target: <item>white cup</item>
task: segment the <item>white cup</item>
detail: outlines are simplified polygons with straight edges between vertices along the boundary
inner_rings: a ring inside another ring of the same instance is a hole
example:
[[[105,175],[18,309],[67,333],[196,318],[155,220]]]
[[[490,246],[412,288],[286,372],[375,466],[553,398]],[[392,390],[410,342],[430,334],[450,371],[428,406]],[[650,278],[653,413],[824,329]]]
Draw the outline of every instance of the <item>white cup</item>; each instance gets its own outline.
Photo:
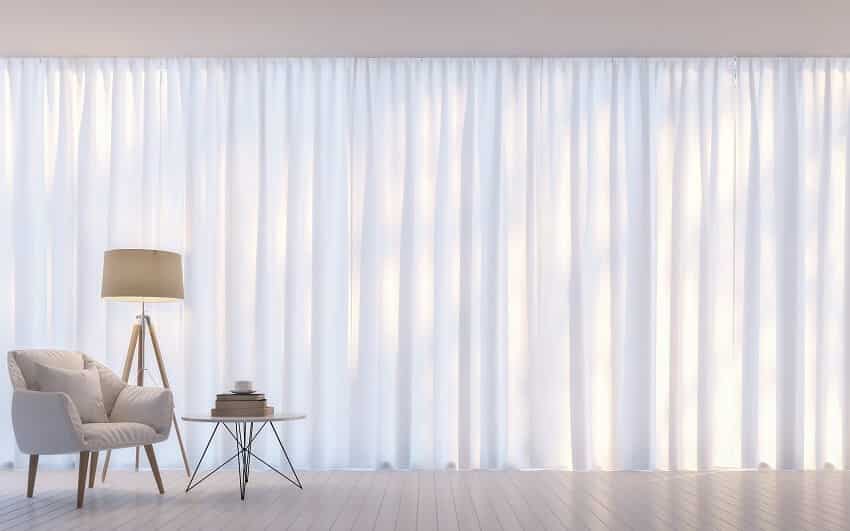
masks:
[[[236,380],[234,383],[234,390],[242,392],[248,392],[253,391],[253,382],[249,380]]]

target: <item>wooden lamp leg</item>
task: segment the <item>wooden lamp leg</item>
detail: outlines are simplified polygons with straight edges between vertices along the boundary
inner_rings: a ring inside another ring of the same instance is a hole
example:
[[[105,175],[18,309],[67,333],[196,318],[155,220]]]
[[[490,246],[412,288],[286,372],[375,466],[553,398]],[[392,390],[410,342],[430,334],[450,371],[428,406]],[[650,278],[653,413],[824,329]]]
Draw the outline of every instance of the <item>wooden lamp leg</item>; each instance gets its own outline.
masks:
[[[33,495],[39,457],[38,453],[29,456],[28,480],[27,489],[27,497],[31,498]]]
[[[86,481],[90,452],[84,451],[79,453],[79,470],[78,475],[77,498],[77,509],[82,508],[83,504],[86,487]]]
[[[144,367],[145,337],[145,328],[147,317],[144,312],[144,302],[142,302],[142,311],[141,318],[139,322],[140,330],[140,334],[138,340],[138,353],[137,362],[136,385],[140,387],[144,386]],[[136,446],[135,449],[135,471],[138,472],[140,463],[140,447]]]
[[[140,325],[136,322],[132,328],[130,340],[122,372],[122,379],[125,384],[128,383],[131,369],[140,334]],[[111,456],[111,450],[107,450],[102,471],[102,482],[105,482],[107,472]]]
[[[160,349],[157,336],[149,317],[145,316],[146,323],[153,347],[156,360],[164,388],[170,389],[170,383],[167,374],[163,358]],[[190,468],[187,455],[180,430],[176,417],[176,413],[172,412],[172,421],[177,437],[187,477],[191,476]]]
[[[144,348],[141,322],[137,322],[133,326],[129,345],[122,372],[122,381],[128,383],[136,351],[139,352],[138,361],[137,384],[141,386],[144,382],[143,372],[144,368],[142,355]],[[155,356],[162,382],[164,388],[170,389],[170,385],[157,337],[149,316],[142,314],[142,318],[151,338]],[[172,411],[172,421],[177,436],[182,458],[187,476],[191,476],[188,458],[179,425],[176,418],[176,414]],[[105,480],[111,456],[111,450],[107,450],[102,471],[102,482]],[[140,449],[136,446],[136,455],[135,468],[138,472],[139,466]]]
[[[184,468],[187,474],[187,478],[191,476],[189,467],[188,463],[188,459],[185,447],[183,441],[178,422],[177,423],[176,414],[172,411],[172,420],[173,424],[178,440],[179,445],[181,452],[182,457],[184,464]]]

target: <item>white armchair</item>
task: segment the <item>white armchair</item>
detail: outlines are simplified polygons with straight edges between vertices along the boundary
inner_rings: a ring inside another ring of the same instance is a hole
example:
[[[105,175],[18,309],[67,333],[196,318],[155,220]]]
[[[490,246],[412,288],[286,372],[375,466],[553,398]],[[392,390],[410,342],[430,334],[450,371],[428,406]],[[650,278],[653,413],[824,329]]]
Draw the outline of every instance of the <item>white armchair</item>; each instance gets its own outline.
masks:
[[[165,493],[152,445],[169,438],[173,409],[173,398],[169,389],[128,385],[107,367],[79,352],[54,350],[17,350],[8,353],[8,368],[14,391],[12,406],[12,419],[17,444],[22,452],[30,455],[27,496],[32,498],[39,455],[79,453],[79,469],[77,491],[77,508],[82,507],[88,474],[89,488],[93,488],[99,450],[144,446],[160,494]],[[66,393],[40,391],[36,375],[36,363],[56,368],[81,370],[94,367],[98,369],[108,422],[83,423],[75,405]]]

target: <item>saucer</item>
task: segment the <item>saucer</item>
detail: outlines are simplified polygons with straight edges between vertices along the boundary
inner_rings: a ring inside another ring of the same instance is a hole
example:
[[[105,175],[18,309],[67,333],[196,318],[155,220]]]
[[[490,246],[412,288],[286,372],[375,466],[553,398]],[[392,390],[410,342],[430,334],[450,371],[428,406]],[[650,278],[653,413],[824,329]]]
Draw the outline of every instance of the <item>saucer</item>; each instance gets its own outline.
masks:
[[[246,395],[257,394],[258,392],[259,391],[253,390],[242,391],[236,390],[231,390],[229,391],[233,394],[242,395]]]

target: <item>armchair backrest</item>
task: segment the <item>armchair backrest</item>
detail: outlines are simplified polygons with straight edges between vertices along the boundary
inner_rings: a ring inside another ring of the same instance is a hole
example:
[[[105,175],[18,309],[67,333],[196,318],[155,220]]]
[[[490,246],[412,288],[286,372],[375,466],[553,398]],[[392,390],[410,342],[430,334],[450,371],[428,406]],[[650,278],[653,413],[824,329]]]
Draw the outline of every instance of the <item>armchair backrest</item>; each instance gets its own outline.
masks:
[[[41,349],[32,349],[30,350],[16,350],[8,352],[8,363],[10,378],[15,389],[40,390],[37,380],[35,364],[37,363],[51,367],[74,370],[82,370],[85,366],[83,353],[72,351]]]
[[[35,364],[37,363],[51,367],[75,370],[81,370],[91,368],[97,368],[99,372],[105,409],[110,413],[118,394],[126,385],[118,376],[107,367],[80,352],[48,349],[9,350],[8,357],[8,368],[11,381],[14,389],[40,390],[36,376]]]

